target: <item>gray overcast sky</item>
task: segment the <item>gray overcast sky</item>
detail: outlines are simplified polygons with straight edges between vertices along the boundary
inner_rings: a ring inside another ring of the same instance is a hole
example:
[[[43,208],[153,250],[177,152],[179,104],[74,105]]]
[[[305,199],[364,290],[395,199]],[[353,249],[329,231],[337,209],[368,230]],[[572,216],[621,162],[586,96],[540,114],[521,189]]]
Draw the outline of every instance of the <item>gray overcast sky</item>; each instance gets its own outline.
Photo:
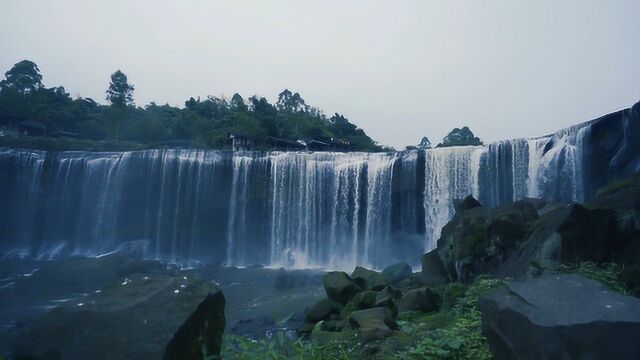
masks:
[[[46,86],[62,85],[74,96],[87,96],[103,102],[109,74],[121,68],[136,87],[135,98],[139,106],[152,101],[182,106],[189,96],[223,95],[230,97],[235,91],[246,97],[257,93],[273,101],[284,87],[299,92],[307,102],[322,109],[327,114],[341,112],[379,142],[397,147],[417,143],[423,134],[436,142],[452,128],[467,125],[486,141],[540,135],[629,106],[640,98],[640,1],[521,1],[517,0],[485,1],[224,1],[60,1],[0,0],[0,68],[3,73],[21,59],[31,59],[39,65]]]

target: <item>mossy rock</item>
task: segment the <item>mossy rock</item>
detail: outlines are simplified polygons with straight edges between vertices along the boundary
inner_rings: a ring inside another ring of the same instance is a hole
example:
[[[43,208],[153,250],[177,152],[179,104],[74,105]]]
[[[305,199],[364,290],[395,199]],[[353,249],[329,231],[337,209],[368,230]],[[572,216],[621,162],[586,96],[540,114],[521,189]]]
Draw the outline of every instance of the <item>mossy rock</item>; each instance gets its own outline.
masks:
[[[327,273],[323,278],[323,283],[328,299],[332,300],[343,305],[348,303],[362,288],[348,276],[345,272],[337,271]]]
[[[389,286],[384,289],[376,293],[376,298],[375,307],[384,307],[390,310],[393,317],[397,317],[398,313],[398,308],[397,303],[402,296],[401,292]]]
[[[442,308],[449,309],[454,307],[458,299],[463,297],[466,294],[467,286],[463,284],[453,282],[455,283],[450,283],[443,286],[438,289],[439,295],[441,300]]]
[[[428,287],[422,287],[424,288],[414,289],[403,294],[398,304],[399,311],[414,311],[431,312],[436,311],[439,307],[440,302],[439,295]]]
[[[348,316],[351,312],[359,310],[367,309],[375,307],[377,293],[372,290],[365,290],[355,295],[352,300],[347,303],[341,313],[341,315],[343,318]]]
[[[352,278],[359,286],[363,288],[375,290],[379,290],[387,286],[389,282],[387,278],[380,273],[357,265],[352,274]]]
[[[392,314],[389,309],[380,307],[376,307],[370,309],[355,311],[351,313],[348,320],[350,325],[352,329],[357,329],[363,326],[367,323],[371,321],[382,321],[391,329],[395,330],[399,330],[399,326],[396,322]]]

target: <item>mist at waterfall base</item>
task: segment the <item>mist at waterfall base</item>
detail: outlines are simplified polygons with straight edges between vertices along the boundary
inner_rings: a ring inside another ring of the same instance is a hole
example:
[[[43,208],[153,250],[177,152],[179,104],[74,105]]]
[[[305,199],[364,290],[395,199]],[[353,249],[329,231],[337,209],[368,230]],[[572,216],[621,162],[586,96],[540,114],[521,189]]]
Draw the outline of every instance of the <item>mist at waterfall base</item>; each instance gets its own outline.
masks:
[[[136,257],[188,264],[193,262],[242,266],[261,264],[274,267],[301,268],[353,269],[356,264],[378,269],[400,260],[416,264],[421,254],[434,248],[441,229],[454,214],[453,201],[472,193],[484,206],[496,206],[526,197],[534,197],[563,202],[582,201],[607,182],[638,171],[638,111],[637,106],[542,137],[500,141],[483,146],[442,148],[427,150],[386,153],[230,152],[212,150],[172,149],[109,153],[103,152],[47,152],[12,149],[0,149],[0,250],[5,258],[15,256],[43,260],[74,256],[97,256],[115,251]]]

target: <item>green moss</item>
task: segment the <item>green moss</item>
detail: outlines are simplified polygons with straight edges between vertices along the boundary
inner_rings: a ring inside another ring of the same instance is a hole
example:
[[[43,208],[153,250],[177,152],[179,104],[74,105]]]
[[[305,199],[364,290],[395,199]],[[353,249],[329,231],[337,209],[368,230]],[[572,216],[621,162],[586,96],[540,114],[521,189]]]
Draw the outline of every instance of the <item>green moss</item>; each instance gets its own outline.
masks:
[[[455,282],[444,285],[437,290],[442,300],[442,307],[445,309],[449,309],[453,308],[456,304],[458,300],[464,296],[467,290],[467,286],[460,283]]]
[[[472,257],[489,239],[489,235],[488,226],[483,222],[477,222],[470,226],[472,226],[469,232],[463,239],[462,243],[458,244],[455,250],[456,252],[456,258],[460,259],[467,257]]]

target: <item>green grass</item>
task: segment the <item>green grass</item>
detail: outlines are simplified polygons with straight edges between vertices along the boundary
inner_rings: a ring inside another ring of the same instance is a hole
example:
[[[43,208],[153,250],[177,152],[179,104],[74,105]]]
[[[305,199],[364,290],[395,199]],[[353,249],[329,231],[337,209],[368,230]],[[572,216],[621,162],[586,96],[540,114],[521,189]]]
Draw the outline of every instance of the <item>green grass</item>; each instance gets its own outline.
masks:
[[[322,360],[343,360],[352,359],[358,345],[356,341],[333,342],[329,344],[323,345],[316,344],[309,341],[297,340],[288,339],[283,332],[278,332],[270,339],[266,339],[252,340],[245,337],[232,335],[224,335],[223,344],[221,355],[222,359],[247,360],[257,359],[260,360],[280,360],[299,359]]]
[[[468,287],[464,295],[458,299],[456,305],[450,310],[443,309],[439,312],[420,320],[415,324],[407,324],[403,327],[410,326],[414,328],[412,335],[419,340],[415,345],[397,354],[397,358],[402,359],[492,359],[486,339],[481,332],[481,318],[478,303],[479,298],[502,285],[506,281],[479,277]]]

